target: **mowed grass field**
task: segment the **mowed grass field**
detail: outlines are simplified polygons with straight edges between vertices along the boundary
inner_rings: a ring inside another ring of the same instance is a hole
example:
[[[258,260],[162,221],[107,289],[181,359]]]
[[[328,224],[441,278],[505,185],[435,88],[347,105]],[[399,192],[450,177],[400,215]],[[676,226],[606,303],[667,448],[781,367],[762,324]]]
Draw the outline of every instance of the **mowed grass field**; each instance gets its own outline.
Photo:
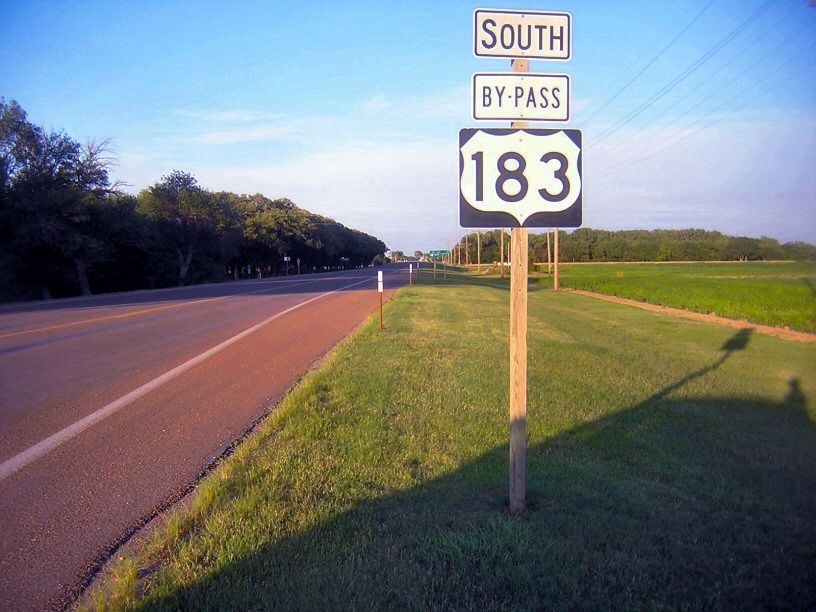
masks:
[[[380,333],[375,320],[337,348],[321,369],[309,375],[287,398],[272,417],[203,483],[191,510],[173,516],[137,556],[124,556],[88,602],[100,608],[181,609],[409,609],[814,608],[816,597],[816,346],[650,312],[531,285],[529,309],[528,512],[508,516],[508,283],[456,274],[433,281],[425,271],[419,283],[401,291],[386,307],[386,330]]]
[[[784,327],[812,333],[816,332],[816,262],[735,262],[729,263],[652,264],[610,264],[564,265],[560,267],[560,276],[563,286],[606,294],[645,302],[749,321],[754,323]]]

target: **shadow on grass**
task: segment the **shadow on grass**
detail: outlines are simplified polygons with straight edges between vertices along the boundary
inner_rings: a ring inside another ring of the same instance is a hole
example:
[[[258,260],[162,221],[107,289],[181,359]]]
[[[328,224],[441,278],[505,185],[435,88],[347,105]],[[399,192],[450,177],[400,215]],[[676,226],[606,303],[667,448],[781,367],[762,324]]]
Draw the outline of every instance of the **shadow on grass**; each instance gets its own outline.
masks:
[[[528,511],[517,517],[507,516],[507,446],[496,448],[455,471],[407,490],[365,501],[317,526],[220,566],[202,580],[180,588],[149,606],[177,609],[346,608],[682,608],[812,608],[816,601],[816,432],[797,378],[788,380],[785,399],[777,403],[737,397],[670,398],[671,391],[714,370],[749,342],[749,331],[740,331],[725,344],[718,359],[629,409],[576,428],[528,449]],[[422,480],[422,464],[404,465]]]

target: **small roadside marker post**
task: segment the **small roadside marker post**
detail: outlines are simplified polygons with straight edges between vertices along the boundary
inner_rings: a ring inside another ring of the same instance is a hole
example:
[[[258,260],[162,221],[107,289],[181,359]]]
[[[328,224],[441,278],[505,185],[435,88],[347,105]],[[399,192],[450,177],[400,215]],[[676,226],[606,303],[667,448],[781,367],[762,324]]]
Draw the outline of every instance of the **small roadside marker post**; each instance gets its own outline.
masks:
[[[409,264],[409,286],[412,285],[413,269],[413,264]]]
[[[383,272],[378,270],[378,283],[379,303],[380,325],[380,330],[384,330],[383,319]]]

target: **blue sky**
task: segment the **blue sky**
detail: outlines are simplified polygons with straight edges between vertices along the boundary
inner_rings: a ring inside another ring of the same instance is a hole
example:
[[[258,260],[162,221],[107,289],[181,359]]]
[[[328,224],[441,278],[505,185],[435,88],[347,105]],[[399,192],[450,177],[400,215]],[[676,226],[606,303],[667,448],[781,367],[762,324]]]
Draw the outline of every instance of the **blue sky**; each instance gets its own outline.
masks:
[[[289,197],[301,206],[378,235],[393,248],[408,250],[442,247],[458,236],[457,130],[476,124],[470,117],[470,78],[473,72],[507,71],[510,60],[475,58],[471,49],[473,9],[483,7],[570,11],[573,16],[573,59],[569,62],[531,62],[531,72],[567,72],[573,79],[572,127],[584,130],[584,225],[605,229],[702,227],[738,234],[816,241],[816,10],[802,0],[674,0],[670,1],[521,3],[407,2],[0,2],[0,96],[19,101],[34,123],[65,131],[78,140],[110,138],[119,161],[115,173],[134,193],[175,168],[191,172],[208,188]]]

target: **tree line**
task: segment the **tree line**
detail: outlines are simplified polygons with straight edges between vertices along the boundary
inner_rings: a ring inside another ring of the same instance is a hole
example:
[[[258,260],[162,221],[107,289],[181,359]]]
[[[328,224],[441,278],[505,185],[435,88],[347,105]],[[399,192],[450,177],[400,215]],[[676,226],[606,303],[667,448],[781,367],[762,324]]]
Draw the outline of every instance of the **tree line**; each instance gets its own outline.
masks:
[[[720,232],[697,229],[671,230],[634,230],[612,231],[581,228],[569,233],[563,230],[559,232],[560,260],[568,262],[636,261],[749,261],[772,260],[816,260],[816,246],[803,242],[788,242],[784,244],[773,238],[765,237],[758,238],[729,236]],[[498,261],[500,249],[500,229],[480,233],[482,262]],[[547,233],[529,235],[530,261],[543,262],[547,260]],[[471,233],[459,240],[459,248],[463,249],[462,261],[465,262],[465,251],[471,264],[477,261],[477,233]],[[505,248],[509,250],[509,233],[505,232]]]
[[[299,264],[302,272],[364,266],[382,258],[387,246],[377,238],[296,206],[289,199],[211,191],[201,187],[190,173],[174,170],[135,196],[124,193],[109,175],[113,161],[105,142],[91,142],[83,146],[62,132],[49,131],[30,123],[18,102],[0,99],[0,301],[45,298],[162,287],[294,272]]]

